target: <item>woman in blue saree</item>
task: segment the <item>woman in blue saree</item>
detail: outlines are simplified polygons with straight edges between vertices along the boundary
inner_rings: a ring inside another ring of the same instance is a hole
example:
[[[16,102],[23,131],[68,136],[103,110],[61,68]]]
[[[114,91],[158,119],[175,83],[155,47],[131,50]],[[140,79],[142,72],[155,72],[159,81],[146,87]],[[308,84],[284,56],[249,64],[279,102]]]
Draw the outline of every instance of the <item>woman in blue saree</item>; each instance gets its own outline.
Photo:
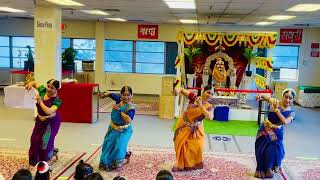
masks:
[[[261,95],[257,96],[257,99],[261,99],[267,101],[270,105],[270,110],[268,114],[268,119],[265,120],[262,125],[259,129],[257,135],[255,143],[255,153],[257,165],[255,177],[260,178],[273,178],[273,172],[279,173],[278,172],[282,173],[281,164],[285,154],[283,142],[284,129],[283,126],[292,122],[295,116],[294,111],[289,107],[293,104],[293,100],[296,94],[293,89],[285,89],[282,94],[282,99],[281,101],[271,98],[266,95]]]
[[[132,94],[132,90],[129,86],[124,86],[120,92],[120,96],[116,94],[110,93],[112,94],[103,94],[99,96],[103,98],[105,97],[109,97],[117,103],[113,107],[111,114],[111,122],[109,126],[108,130],[103,142],[99,168],[107,171],[111,171],[120,167],[124,165],[129,162],[129,158],[132,152],[127,152],[127,146],[133,132],[131,122],[133,120],[135,113],[135,105],[131,102]]]

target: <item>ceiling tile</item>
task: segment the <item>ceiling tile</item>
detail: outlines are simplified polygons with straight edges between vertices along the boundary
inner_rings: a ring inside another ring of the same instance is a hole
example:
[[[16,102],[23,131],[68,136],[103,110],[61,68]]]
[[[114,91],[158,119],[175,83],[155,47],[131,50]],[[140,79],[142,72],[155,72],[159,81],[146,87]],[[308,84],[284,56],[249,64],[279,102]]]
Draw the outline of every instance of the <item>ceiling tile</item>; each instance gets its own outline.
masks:
[[[290,15],[295,15],[298,17],[289,21],[281,22],[281,24],[307,23],[320,25],[320,11],[312,12],[290,12],[284,11],[287,9],[298,3],[320,3],[320,0],[195,0],[197,9],[196,10],[170,9],[163,0],[77,0],[77,2],[87,5],[84,7],[70,7],[77,9],[119,9],[120,12],[106,11],[112,15],[107,17],[115,17],[135,19],[142,19],[149,22],[172,23],[181,23],[176,19],[185,18],[198,18],[201,24],[215,24],[221,15],[223,15],[218,22],[234,22],[238,20],[237,25],[248,25],[264,20],[271,15],[277,14]],[[0,16],[14,16],[29,17],[33,13],[34,7],[33,0],[0,0],[0,6],[6,6],[29,11],[26,13],[21,14],[13,13],[1,13]],[[104,16],[99,16],[82,13],[76,11],[64,10],[69,7],[64,6],[63,9],[63,19],[74,19],[94,21],[98,19],[104,18]],[[39,5],[52,4],[42,0],[36,0]]]
[[[223,13],[226,14],[240,14],[241,15],[248,14],[253,11],[250,9],[243,9],[241,10],[227,10]]]
[[[258,3],[232,3],[234,2],[230,3],[230,4],[227,9],[229,10],[230,8],[230,10],[237,9],[241,9],[239,10],[244,9],[251,9],[253,10],[259,7],[260,6],[262,5]]]
[[[236,22],[240,21],[241,18],[231,17],[220,17],[218,21],[220,23],[238,23]]]

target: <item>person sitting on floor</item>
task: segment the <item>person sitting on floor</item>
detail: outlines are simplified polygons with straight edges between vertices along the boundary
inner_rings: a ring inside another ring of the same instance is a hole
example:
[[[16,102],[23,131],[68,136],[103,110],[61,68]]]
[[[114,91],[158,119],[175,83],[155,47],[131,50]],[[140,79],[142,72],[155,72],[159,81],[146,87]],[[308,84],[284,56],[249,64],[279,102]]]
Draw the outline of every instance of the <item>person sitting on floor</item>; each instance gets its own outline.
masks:
[[[79,163],[76,167],[76,169],[74,179],[77,180],[83,180],[88,176],[93,173],[93,167],[89,164],[86,163],[82,160],[81,159]]]
[[[17,171],[12,178],[12,180],[32,180],[32,175],[30,171],[31,170],[25,169],[21,169]],[[0,174],[0,179],[2,178]]]
[[[36,168],[37,172],[36,170],[35,180],[50,180],[50,174],[51,170],[50,167],[48,163],[44,161],[41,161],[36,164]]]
[[[162,171],[159,171],[157,175],[156,180],[173,180],[173,176],[170,171],[164,170],[160,170]]]
[[[93,173],[91,174],[86,177],[85,176],[85,180],[103,180],[103,178],[100,173]]]
[[[126,180],[126,178],[121,176],[116,176],[116,177],[112,179],[114,180]]]

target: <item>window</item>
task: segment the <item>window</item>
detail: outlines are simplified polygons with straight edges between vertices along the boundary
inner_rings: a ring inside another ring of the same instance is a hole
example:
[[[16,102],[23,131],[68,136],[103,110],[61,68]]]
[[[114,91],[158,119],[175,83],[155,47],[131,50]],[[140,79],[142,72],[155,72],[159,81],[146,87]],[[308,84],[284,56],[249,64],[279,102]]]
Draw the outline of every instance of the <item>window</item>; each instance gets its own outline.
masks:
[[[164,73],[164,55],[165,43],[163,42],[149,42],[137,41],[136,44],[136,72],[141,73],[155,73],[160,74]]]
[[[20,37],[4,36],[0,36],[0,67],[11,68],[19,68],[24,69],[24,63],[27,59],[26,55],[29,49],[25,46],[31,46],[32,51],[34,52],[34,37]],[[62,38],[61,43],[61,54],[67,48],[72,47],[77,50],[76,62],[78,71],[82,69],[81,64],[82,60],[95,60],[96,44],[94,39],[78,39]],[[10,47],[10,40],[13,43]],[[12,53],[12,56],[9,55]]]
[[[9,37],[0,36],[0,67],[2,67],[9,68],[10,66],[10,52],[9,41]]]
[[[82,71],[82,61],[91,60],[95,60],[96,58],[96,43],[94,39],[72,39],[72,44],[74,49],[77,50],[76,59],[75,57],[76,70],[78,71]]]
[[[105,68],[104,66],[105,71],[114,72],[133,72],[133,61],[132,63],[133,57],[133,41],[126,41],[110,40],[106,40],[105,43],[105,58],[104,56],[105,62]]]
[[[79,60],[95,60],[96,58],[96,43],[94,39],[73,39],[73,47],[76,51],[77,49],[76,59]]]
[[[28,60],[26,55],[28,52],[28,48],[25,46],[31,46],[33,53],[34,51],[34,38],[32,37],[12,37],[12,54],[13,68],[24,68],[24,61]]]
[[[105,71],[112,72],[130,72],[145,73],[164,74],[165,49],[165,43],[163,42],[132,41],[109,40],[105,40]]]
[[[62,38],[61,45],[61,49],[62,49],[61,53],[63,53],[65,49],[71,47],[71,39],[69,38]]]
[[[272,77],[276,80],[297,80],[298,78],[298,68],[299,50],[299,46],[279,45],[272,49],[273,68]]]

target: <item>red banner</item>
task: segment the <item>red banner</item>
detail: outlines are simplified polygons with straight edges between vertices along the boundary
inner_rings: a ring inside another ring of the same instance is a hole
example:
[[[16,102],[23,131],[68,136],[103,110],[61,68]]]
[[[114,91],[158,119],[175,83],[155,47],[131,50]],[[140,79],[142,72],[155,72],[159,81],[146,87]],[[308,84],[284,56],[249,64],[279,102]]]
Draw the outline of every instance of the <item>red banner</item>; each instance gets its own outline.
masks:
[[[313,57],[319,57],[320,54],[319,51],[311,51],[311,52],[310,56]]]
[[[301,29],[280,29],[280,43],[300,43],[302,42],[302,38],[303,30]]]
[[[158,31],[159,33],[158,25],[138,25],[138,38],[147,39],[158,39]]]
[[[320,44],[318,43],[311,43],[311,48],[314,49],[318,49],[320,46]]]

